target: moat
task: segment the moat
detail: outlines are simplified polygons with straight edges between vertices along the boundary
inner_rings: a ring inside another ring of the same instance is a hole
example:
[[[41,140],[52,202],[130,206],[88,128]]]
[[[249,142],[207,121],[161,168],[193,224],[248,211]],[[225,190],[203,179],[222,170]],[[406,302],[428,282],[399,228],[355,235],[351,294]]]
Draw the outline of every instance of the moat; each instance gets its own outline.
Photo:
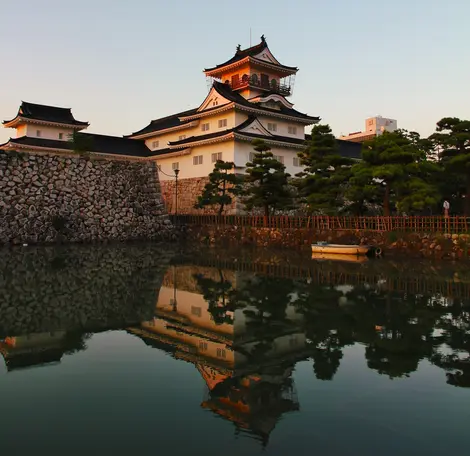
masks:
[[[355,263],[314,260],[305,255],[261,250],[222,251],[214,249],[181,251],[152,244],[33,247],[0,250],[0,381],[1,393],[0,441],[4,454],[156,454],[240,454],[417,455],[467,454],[470,406],[470,267],[465,261],[454,264],[381,259]]]

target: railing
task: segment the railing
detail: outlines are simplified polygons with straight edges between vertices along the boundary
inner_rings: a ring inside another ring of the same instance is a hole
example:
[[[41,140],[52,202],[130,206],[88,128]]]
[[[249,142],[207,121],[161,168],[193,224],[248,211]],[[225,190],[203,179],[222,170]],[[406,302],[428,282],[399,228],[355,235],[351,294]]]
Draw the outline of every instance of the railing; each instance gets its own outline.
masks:
[[[286,229],[308,229],[325,231],[330,230],[342,230],[392,232],[451,233],[470,233],[470,217],[458,216],[449,217],[439,216],[402,216],[350,217],[322,216],[240,216],[230,215],[226,216],[206,215],[172,215],[173,222],[179,225],[210,225]]]
[[[274,83],[271,81],[267,81],[263,80],[256,75],[251,76],[247,76],[237,80],[229,82],[229,85],[234,89],[244,88],[249,86],[256,87],[272,91],[280,94],[284,96],[289,96],[291,93],[291,86],[281,83]]]

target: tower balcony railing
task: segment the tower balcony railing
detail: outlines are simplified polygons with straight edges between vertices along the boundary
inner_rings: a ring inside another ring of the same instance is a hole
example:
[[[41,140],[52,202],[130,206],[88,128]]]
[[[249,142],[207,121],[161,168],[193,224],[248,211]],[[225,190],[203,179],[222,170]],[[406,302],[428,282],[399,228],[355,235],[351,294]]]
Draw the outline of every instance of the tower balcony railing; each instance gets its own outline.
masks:
[[[268,91],[277,93],[284,96],[288,96],[291,95],[291,85],[280,82],[275,79],[270,80],[266,80],[262,79],[256,75],[244,75],[241,79],[229,81],[229,85],[231,86],[233,90],[237,89],[241,89],[250,87],[259,88]]]

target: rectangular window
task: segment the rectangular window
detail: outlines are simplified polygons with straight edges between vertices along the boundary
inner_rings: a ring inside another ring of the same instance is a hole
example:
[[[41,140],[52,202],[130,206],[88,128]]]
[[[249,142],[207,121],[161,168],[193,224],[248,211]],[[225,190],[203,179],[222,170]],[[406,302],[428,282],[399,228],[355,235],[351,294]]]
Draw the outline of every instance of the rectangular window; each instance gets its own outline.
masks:
[[[193,159],[193,165],[201,165],[203,162],[203,156],[201,155],[197,156],[194,156]]]
[[[299,167],[301,166],[300,161],[301,160],[297,157],[294,157],[293,160],[293,166],[295,167]]]
[[[159,147],[159,141],[157,140],[155,141],[153,141],[152,144],[152,148],[155,149]]]
[[[201,309],[202,308],[193,306],[192,305],[191,310],[192,315],[194,315],[198,317],[201,317],[202,311],[201,313]]]
[[[255,154],[254,152],[250,152],[249,155],[249,162],[253,162],[254,158],[255,158]]]
[[[212,163],[214,163],[218,161],[218,160],[222,160],[222,152],[218,152],[220,153],[212,153]]]
[[[210,129],[210,123],[205,123],[201,125],[201,130],[204,131],[209,131]]]
[[[41,131],[39,130],[36,131],[36,136],[39,137],[41,137]]]
[[[179,162],[176,162],[172,163],[172,170],[180,169],[179,168]]]
[[[186,135],[180,135],[179,138],[180,141],[186,139]]]
[[[59,140],[62,140],[63,138],[63,133],[59,133]]]
[[[284,156],[282,156],[274,155],[274,159],[278,161],[283,164],[284,164]]]
[[[296,135],[297,133],[297,127],[295,126],[288,126],[288,133],[291,134]]]
[[[200,341],[199,344],[199,350],[202,351],[207,351],[208,347],[208,346],[207,342],[204,342]]]
[[[218,126],[219,128],[226,127],[227,127],[227,119],[220,119],[218,122]]]
[[[274,132],[278,131],[277,130],[277,124],[273,123],[268,123],[268,130]]]
[[[225,349],[217,348],[217,357],[222,358],[226,358],[226,351]]]

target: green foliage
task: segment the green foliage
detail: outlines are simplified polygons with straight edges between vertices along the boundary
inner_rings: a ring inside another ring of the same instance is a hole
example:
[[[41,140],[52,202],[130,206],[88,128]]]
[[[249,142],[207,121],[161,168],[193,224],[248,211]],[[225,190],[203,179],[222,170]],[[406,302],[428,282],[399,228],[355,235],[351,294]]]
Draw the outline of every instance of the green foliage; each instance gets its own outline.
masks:
[[[343,189],[350,176],[350,167],[353,161],[340,155],[336,139],[328,125],[315,125],[312,130],[311,139],[308,143],[306,149],[298,154],[301,163],[305,168],[304,172],[297,175],[300,179],[295,182],[297,186],[300,194],[308,204],[311,210],[329,214],[337,212],[338,208],[344,205],[343,194]]]
[[[234,291],[232,283],[225,279],[222,270],[218,270],[220,280],[215,280],[208,278],[201,274],[195,274],[193,275],[203,295],[204,300],[208,302],[208,310],[214,321],[217,325],[226,324],[233,324],[233,316],[231,315],[235,310],[235,304],[233,300]]]
[[[277,209],[282,209],[292,207],[292,196],[288,186],[288,179],[289,175],[285,170],[285,166],[273,157],[270,147],[261,140],[254,140],[253,145],[256,152],[252,161],[247,163],[246,176],[245,181],[247,184],[245,204],[248,210],[250,210],[255,207],[260,207],[264,208],[264,213],[267,217]]]
[[[199,196],[194,208],[203,208],[207,206],[219,205],[218,215],[222,214],[225,207],[233,202],[233,197],[240,194],[242,189],[241,184],[241,178],[235,174],[228,172],[234,169],[234,163],[218,160],[215,165],[214,169],[209,175],[209,181],[204,187],[202,195]]]
[[[442,191],[446,198],[452,201],[452,207],[461,205],[463,198],[464,202],[464,210],[466,215],[470,215],[470,121],[456,118],[443,118],[437,123],[436,132],[429,138],[439,151],[439,156],[443,169],[443,178],[440,180]]]
[[[75,131],[69,135],[69,140],[72,144],[72,148],[73,152],[83,157],[88,157],[92,146],[92,141],[91,137],[85,134]]]
[[[352,168],[351,194],[364,195],[364,199],[375,199],[379,194],[383,194],[383,215],[390,215],[393,203],[401,211],[420,211],[437,203],[440,197],[439,193],[431,178],[433,174],[438,172],[437,166],[426,160],[429,141],[421,139],[417,133],[398,130],[394,132],[386,132],[363,144],[362,161]]]

